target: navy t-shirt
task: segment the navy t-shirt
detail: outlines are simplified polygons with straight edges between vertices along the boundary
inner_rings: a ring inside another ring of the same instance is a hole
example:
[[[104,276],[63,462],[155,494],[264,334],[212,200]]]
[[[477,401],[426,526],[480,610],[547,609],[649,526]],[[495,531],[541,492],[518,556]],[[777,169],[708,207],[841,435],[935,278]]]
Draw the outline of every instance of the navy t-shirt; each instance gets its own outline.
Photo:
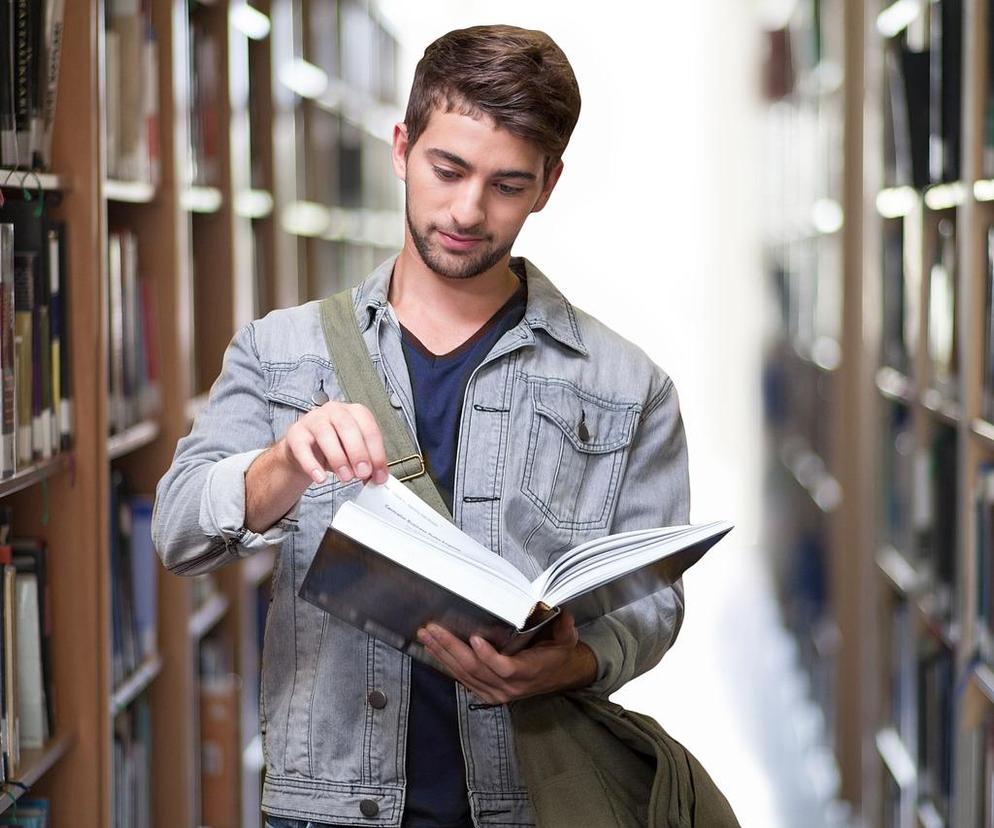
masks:
[[[455,682],[422,662],[412,660],[406,770],[408,786],[403,828],[472,828],[459,731]],[[471,375],[504,333],[518,324],[525,313],[526,287],[523,281],[515,294],[473,336],[448,354],[435,355],[402,326],[403,348],[409,372],[414,399],[417,434],[428,470],[446,503],[451,510],[459,427],[465,389]]]

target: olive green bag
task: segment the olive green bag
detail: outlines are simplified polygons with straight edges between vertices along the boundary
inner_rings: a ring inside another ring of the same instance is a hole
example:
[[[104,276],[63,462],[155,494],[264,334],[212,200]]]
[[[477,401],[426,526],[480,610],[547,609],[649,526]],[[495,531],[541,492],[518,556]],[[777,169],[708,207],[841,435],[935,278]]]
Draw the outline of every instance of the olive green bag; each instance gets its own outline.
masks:
[[[612,702],[582,691],[523,699],[510,704],[517,752],[524,780],[541,828],[643,828],[736,828],[739,824],[724,796],[694,757],[650,717],[627,710]],[[322,300],[322,323],[330,355],[344,395],[349,401],[367,406],[379,424],[392,473],[443,516],[453,518],[428,473],[406,427],[389,402],[383,382],[377,374],[357,324],[350,291],[344,291]]]

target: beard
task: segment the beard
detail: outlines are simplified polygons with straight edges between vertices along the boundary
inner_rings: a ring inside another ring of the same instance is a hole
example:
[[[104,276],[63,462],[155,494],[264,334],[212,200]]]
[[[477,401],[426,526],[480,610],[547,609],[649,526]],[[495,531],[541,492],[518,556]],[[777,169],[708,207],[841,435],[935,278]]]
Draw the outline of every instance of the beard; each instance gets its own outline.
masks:
[[[417,227],[412,217],[409,197],[405,202],[406,222],[415,247],[421,259],[428,268],[442,277],[452,279],[466,279],[474,277],[489,270],[510,252],[514,239],[504,245],[495,245],[491,236],[484,236],[481,250],[461,254],[443,249],[437,242],[433,243],[429,239],[433,232],[441,229],[434,225],[428,225],[423,231]],[[456,235],[475,236],[479,234],[461,230],[452,230]]]

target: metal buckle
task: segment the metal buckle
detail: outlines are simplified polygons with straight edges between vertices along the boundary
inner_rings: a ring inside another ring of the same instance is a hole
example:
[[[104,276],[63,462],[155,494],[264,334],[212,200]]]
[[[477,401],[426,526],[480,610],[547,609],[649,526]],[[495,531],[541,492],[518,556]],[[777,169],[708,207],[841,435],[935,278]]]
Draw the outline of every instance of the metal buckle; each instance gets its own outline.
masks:
[[[423,456],[419,454],[412,454],[412,455],[387,463],[388,468],[392,466],[399,465],[415,459],[419,461],[420,469],[416,472],[396,479],[400,482],[406,482],[426,474],[426,469]]]

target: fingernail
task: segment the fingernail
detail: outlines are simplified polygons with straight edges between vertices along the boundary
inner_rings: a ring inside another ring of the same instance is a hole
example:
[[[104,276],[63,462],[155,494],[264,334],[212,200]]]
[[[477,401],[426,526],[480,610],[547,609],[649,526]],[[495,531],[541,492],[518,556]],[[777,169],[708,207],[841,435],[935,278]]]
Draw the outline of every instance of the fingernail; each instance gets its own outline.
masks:
[[[369,464],[365,462],[361,462],[357,464],[356,469],[357,476],[364,478],[368,477],[371,471],[371,468]]]
[[[422,628],[418,631],[417,636],[419,641],[423,644],[427,644],[431,642],[431,637],[426,630]]]
[[[470,642],[475,649],[479,649],[483,643],[482,639],[475,635],[470,637]]]
[[[382,470],[378,470],[375,475],[375,482],[378,484],[382,484],[386,483],[388,479],[388,475],[386,471]]]
[[[340,479],[343,483],[351,480],[353,476],[351,470],[348,466],[344,465],[338,469],[337,474]]]
[[[312,476],[316,483],[322,483],[326,480],[326,475],[324,471],[316,468],[312,472]]]

